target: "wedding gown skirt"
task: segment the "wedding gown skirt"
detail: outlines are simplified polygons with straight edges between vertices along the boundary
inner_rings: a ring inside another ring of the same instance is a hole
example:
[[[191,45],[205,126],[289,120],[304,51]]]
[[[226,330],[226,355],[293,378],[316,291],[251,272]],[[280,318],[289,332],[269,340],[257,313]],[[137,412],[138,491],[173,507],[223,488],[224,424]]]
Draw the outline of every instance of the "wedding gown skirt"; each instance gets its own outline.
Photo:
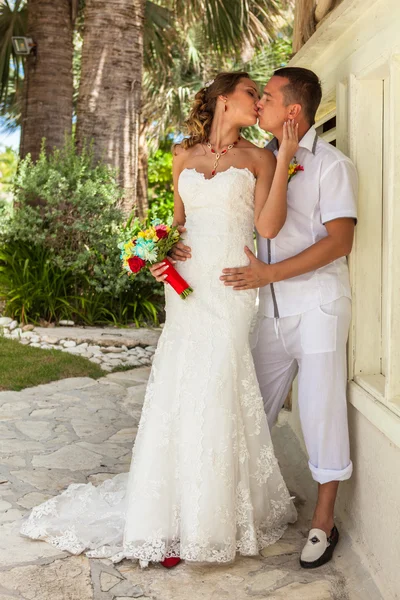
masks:
[[[193,169],[184,169],[179,180],[179,191],[185,205],[187,234],[186,243],[192,247],[192,259],[178,265],[180,273],[194,289],[194,293],[183,301],[170,287],[166,286],[166,321],[153,362],[129,474],[119,475],[96,488],[91,484],[73,484],[62,494],[34,508],[22,527],[22,535],[45,540],[61,549],[77,554],[86,551],[90,557],[109,557],[116,561],[127,558],[158,562],[169,556],[177,556],[190,561],[224,562],[233,560],[237,552],[243,555],[254,555],[281,537],[288,522],[295,521],[296,513],[277,464],[264,411],[248,340],[256,294],[254,290],[235,292],[219,280],[222,268],[247,264],[243,245],[253,246],[254,191],[255,178],[247,169],[231,168],[209,180]]]

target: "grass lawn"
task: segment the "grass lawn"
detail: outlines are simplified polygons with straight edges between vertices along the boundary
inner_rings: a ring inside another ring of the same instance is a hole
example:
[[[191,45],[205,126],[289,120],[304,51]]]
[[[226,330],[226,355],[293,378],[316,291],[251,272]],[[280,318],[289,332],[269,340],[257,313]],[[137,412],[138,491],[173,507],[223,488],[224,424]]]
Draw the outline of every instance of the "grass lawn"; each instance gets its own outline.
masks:
[[[70,377],[89,377],[96,378],[106,375],[99,366],[82,357],[57,350],[44,350],[23,345],[14,340],[4,338],[0,336],[0,391],[12,390],[17,391],[30,387]]]

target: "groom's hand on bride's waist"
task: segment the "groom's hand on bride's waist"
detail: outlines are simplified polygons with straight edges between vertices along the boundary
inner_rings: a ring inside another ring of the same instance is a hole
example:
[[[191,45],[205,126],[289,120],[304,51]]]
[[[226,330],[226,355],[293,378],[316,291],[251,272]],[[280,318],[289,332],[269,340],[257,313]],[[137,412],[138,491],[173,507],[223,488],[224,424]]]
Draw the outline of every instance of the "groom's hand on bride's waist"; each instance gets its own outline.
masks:
[[[223,274],[220,278],[224,285],[233,287],[233,289],[238,290],[255,289],[266,285],[271,282],[272,279],[270,269],[271,266],[257,259],[247,246],[245,248],[245,252],[251,263],[245,267],[223,269]]]
[[[178,261],[185,261],[190,258],[191,258],[191,249],[190,247],[185,245],[182,241],[181,241],[176,244],[173,247],[169,253],[169,255],[173,260]]]

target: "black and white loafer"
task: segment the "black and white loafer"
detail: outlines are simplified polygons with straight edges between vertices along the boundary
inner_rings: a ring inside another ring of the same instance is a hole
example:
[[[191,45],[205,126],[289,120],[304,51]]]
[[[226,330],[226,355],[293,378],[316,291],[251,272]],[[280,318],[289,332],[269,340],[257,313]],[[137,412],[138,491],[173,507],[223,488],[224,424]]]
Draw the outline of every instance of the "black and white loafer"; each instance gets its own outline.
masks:
[[[328,538],[324,531],[319,529],[311,529],[309,535],[307,542],[303,549],[300,559],[300,563],[301,567],[308,569],[316,568],[323,565],[331,560],[335,548],[339,539],[339,533],[335,525],[334,525]]]

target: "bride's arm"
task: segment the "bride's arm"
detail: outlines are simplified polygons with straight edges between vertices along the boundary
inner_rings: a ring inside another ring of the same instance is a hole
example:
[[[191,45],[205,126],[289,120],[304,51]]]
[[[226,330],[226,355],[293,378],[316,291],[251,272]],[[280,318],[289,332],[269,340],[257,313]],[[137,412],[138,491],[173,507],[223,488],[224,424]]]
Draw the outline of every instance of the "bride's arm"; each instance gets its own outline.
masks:
[[[255,226],[259,234],[263,237],[271,239],[277,235],[283,226],[285,222],[287,214],[287,199],[288,169],[291,161],[298,147],[297,127],[285,124],[284,131],[283,141],[278,154],[277,161],[271,151],[266,150],[263,152],[264,156],[259,160],[255,193]]]
[[[174,190],[174,212],[173,225],[175,226],[179,225],[184,226],[186,219],[185,211],[183,202],[179,194],[178,188],[178,184],[179,176],[183,169],[183,159],[185,151],[180,145],[176,145],[173,150],[173,155],[172,170]]]

